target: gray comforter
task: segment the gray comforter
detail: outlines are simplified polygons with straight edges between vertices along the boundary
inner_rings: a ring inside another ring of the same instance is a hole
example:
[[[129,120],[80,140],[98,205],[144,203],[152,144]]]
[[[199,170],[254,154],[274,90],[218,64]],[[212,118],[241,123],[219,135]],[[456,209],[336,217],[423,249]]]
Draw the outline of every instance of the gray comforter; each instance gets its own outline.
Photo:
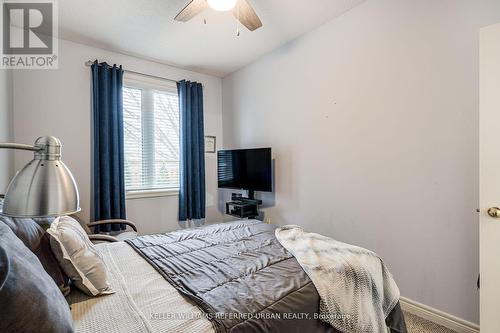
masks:
[[[252,220],[227,223],[163,234],[142,236],[127,242],[178,290],[204,310],[217,332],[336,332],[331,326],[317,319],[319,311],[319,296],[312,282],[293,256],[279,244],[274,234],[274,226]],[[404,321],[400,307],[396,307],[387,319],[388,326],[395,332],[406,332]]]

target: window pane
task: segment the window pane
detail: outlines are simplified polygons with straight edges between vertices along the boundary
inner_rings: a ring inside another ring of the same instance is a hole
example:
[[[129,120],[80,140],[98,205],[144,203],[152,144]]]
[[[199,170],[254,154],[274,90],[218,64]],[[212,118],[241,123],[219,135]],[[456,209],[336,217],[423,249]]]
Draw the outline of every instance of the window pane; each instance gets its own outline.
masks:
[[[125,183],[127,191],[149,190],[156,189],[174,189],[179,187],[179,113],[178,96],[176,92],[161,91],[139,86],[135,88],[132,83],[123,89],[125,158]]]
[[[164,188],[179,188],[179,111],[178,98],[177,94],[160,91],[154,91],[154,121],[155,143],[155,187]]]
[[[143,181],[142,156],[142,117],[141,113],[142,103],[142,90],[128,87],[123,87],[123,107],[124,129],[124,167],[126,190],[134,190],[141,189]]]

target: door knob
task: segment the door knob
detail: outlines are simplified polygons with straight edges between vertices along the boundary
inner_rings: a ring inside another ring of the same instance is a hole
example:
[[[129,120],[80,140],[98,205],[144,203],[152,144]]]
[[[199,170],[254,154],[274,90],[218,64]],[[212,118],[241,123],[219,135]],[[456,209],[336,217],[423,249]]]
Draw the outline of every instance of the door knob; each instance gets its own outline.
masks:
[[[500,208],[496,207],[492,207],[487,210],[489,216],[495,218],[500,218]]]

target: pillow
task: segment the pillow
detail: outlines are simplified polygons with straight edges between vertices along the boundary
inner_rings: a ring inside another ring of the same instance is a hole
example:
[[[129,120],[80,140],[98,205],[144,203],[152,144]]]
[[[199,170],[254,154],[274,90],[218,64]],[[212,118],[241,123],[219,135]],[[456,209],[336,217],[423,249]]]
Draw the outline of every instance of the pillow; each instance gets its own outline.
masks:
[[[54,281],[64,295],[68,295],[70,291],[69,283],[69,279],[62,270],[57,259],[52,252],[50,244],[50,236],[45,232],[44,228],[33,219],[27,218],[11,218],[4,216],[0,216],[0,220],[5,223],[24,244],[29,249],[37,256],[46,272]]]
[[[8,226],[1,222],[0,224],[0,332],[24,332],[28,333],[49,332],[73,332],[73,322],[68,304],[51,277],[47,274],[37,258],[16,236]]]
[[[84,231],[80,224],[72,218],[67,216],[62,216],[55,219],[47,231],[51,235],[50,242],[52,250],[63,270],[71,279],[77,287],[89,296],[94,296],[114,293],[108,281],[106,267],[99,253]]]

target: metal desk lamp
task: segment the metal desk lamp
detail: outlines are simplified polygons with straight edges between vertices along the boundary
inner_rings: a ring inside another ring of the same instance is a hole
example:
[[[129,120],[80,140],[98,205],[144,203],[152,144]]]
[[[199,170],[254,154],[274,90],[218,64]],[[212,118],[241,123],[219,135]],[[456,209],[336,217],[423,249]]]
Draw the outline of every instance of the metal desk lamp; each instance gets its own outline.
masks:
[[[80,211],[78,189],[75,181],[70,171],[61,160],[61,143],[59,139],[51,136],[38,138],[33,146],[29,145],[10,143],[0,143],[0,148],[25,150],[34,151],[34,159],[27,164],[22,170],[17,173],[8,186],[3,205],[3,215],[14,217],[28,217],[33,218],[52,217],[62,215],[69,215]]]

